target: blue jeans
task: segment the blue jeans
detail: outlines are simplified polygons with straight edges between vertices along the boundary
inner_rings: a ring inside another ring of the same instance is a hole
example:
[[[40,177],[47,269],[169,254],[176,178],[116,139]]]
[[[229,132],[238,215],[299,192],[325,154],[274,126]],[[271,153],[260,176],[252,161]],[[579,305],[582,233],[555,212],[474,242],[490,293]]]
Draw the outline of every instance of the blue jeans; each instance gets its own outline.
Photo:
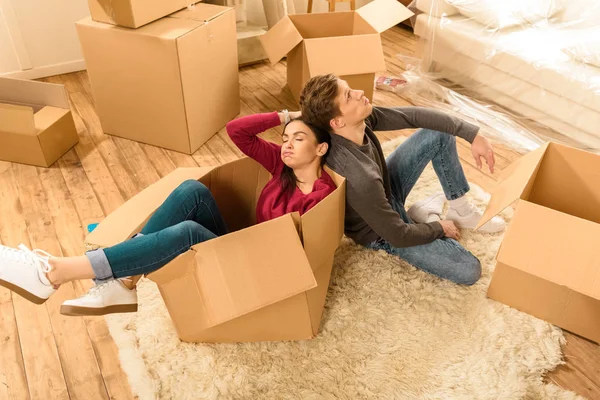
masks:
[[[409,217],[404,206],[406,199],[427,165],[431,162],[440,181],[447,200],[453,200],[465,195],[470,189],[459,160],[456,145],[456,138],[450,134],[424,129],[420,129],[395,150],[386,160],[387,167],[389,171],[391,187],[391,204],[395,211],[399,213],[403,220],[408,223],[414,223]],[[449,238],[442,238],[428,244],[405,248],[396,248],[383,239],[371,243],[368,247],[379,250],[383,250],[389,253],[400,257],[417,268],[441,278],[449,280],[459,284],[472,285],[481,277],[481,266],[479,260],[457,242]]]
[[[92,265],[97,281],[151,273],[165,265],[179,255],[187,251],[195,244],[209,240],[227,233],[226,225],[219,211],[215,200],[207,187],[196,180],[187,180],[174,190],[152,216],[139,234],[131,239],[111,247],[91,251],[86,253]]]

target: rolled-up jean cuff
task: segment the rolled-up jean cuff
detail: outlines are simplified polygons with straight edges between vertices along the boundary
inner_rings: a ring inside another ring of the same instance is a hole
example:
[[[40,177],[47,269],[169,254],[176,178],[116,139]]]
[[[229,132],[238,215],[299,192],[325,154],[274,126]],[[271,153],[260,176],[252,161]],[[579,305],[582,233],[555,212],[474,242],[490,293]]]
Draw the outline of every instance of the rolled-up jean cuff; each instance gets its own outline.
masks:
[[[97,249],[90,251],[86,252],[86,256],[87,256],[90,262],[95,275],[95,281],[102,281],[112,279],[114,278],[112,270],[109,262],[103,249]]]

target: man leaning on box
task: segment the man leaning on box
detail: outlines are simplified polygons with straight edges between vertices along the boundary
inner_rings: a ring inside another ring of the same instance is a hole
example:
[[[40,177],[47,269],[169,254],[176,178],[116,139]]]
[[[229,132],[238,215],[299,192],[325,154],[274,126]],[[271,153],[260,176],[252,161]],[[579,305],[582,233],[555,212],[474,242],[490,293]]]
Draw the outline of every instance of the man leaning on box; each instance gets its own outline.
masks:
[[[300,96],[302,117],[313,125],[330,132],[332,136],[332,147],[326,161],[328,166],[347,180],[345,234],[361,245],[399,256],[419,269],[459,284],[472,285],[479,279],[481,272],[480,261],[457,242],[460,237],[459,228],[474,229],[483,216],[468,200],[466,194],[470,189],[459,160],[456,145],[457,136],[471,143],[472,153],[479,167],[483,156],[492,173],[495,163],[493,149],[487,140],[478,133],[478,127],[435,110],[416,107],[385,108],[372,106],[362,90],[353,90],[347,82],[332,74],[314,77],[307,82]],[[418,202],[407,211],[404,205],[408,195],[429,162],[433,165],[444,192]],[[421,128],[403,143],[386,160],[374,131],[399,130],[408,128]],[[495,217],[480,228],[482,232],[493,233],[503,231],[506,223],[499,217]],[[451,205],[444,221],[440,217],[446,198]]]

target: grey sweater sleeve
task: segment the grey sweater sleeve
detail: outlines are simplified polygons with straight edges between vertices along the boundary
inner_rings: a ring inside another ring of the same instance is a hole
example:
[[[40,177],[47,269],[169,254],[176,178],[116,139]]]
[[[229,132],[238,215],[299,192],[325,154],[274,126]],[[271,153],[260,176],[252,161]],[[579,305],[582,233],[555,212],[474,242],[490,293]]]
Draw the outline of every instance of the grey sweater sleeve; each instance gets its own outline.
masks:
[[[372,114],[368,117],[367,122],[373,131],[379,131],[396,130],[412,128],[424,128],[447,133],[464,139],[471,144],[479,131],[479,127],[440,111],[428,108],[418,107],[398,107],[392,108],[374,107]]]
[[[347,180],[347,202],[377,234],[395,247],[408,247],[430,243],[439,238],[444,237],[443,228],[439,222],[420,224],[406,224],[397,212],[391,206],[387,199],[381,178],[364,174],[359,164],[351,165],[345,165],[348,176],[354,177]]]

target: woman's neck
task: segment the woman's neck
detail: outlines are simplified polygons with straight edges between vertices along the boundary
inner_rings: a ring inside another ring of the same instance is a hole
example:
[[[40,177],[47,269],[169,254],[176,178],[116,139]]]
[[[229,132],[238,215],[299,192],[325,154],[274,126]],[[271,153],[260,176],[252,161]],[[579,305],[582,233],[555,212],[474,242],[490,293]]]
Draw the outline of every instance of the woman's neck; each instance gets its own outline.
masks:
[[[293,169],[294,173],[297,179],[297,185],[300,190],[305,194],[312,192],[314,185],[315,181],[321,176],[322,168],[318,157],[314,162],[306,166]]]

